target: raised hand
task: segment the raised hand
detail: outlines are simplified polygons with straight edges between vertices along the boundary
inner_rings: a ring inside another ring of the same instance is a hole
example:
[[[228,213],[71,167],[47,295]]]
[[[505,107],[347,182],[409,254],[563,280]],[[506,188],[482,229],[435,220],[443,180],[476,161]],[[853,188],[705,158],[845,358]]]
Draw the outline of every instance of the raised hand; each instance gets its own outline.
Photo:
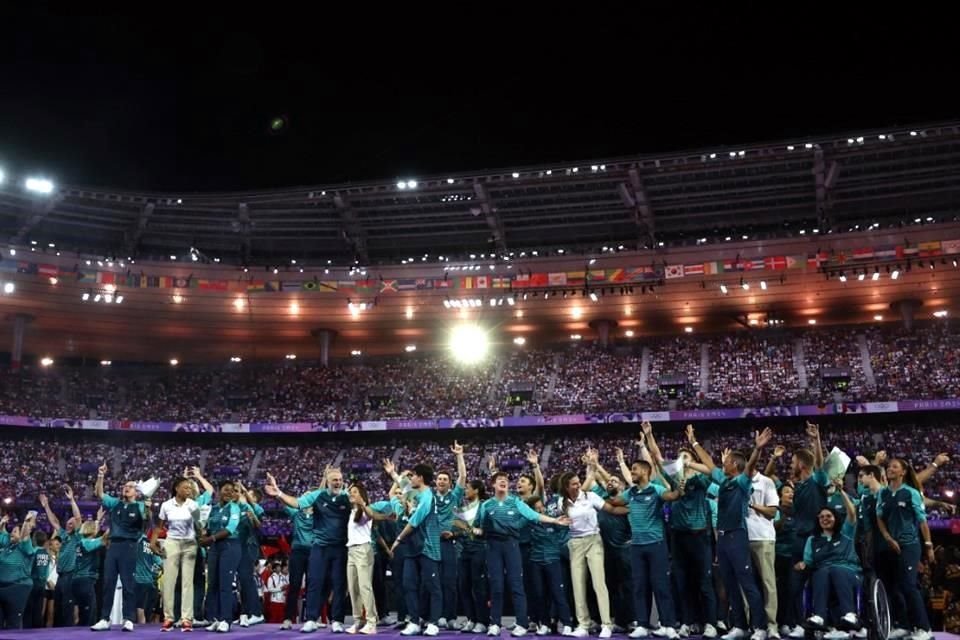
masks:
[[[773,436],[772,430],[768,427],[763,430],[762,432],[758,432],[755,439],[755,446],[758,448],[762,448],[766,446],[772,440]]]
[[[49,501],[47,496],[42,492],[38,497],[38,499],[40,504],[45,510],[49,508]]]
[[[105,514],[103,507],[99,507],[96,518],[97,522],[101,522],[104,518]]]
[[[844,481],[843,476],[839,476],[833,479],[833,484],[839,492],[843,492]]]
[[[695,431],[692,424],[688,424],[685,429],[685,433],[689,444],[693,445],[696,441]]]
[[[949,456],[945,453],[940,453],[935,457],[934,462],[938,467],[946,464],[950,462]]]
[[[733,451],[729,448],[725,448],[722,452],[721,458],[721,462],[724,463],[729,458]]]
[[[529,464],[536,467],[539,463],[539,456],[536,451],[531,449],[527,453],[526,459]]]
[[[495,455],[491,454],[488,458],[487,462],[489,471],[492,473],[497,469]]]
[[[878,466],[882,465],[886,462],[887,458],[887,454],[885,450],[881,450],[876,453],[874,460],[874,464],[878,465]]]
[[[74,499],[74,493],[72,489],[69,485],[65,485],[64,487],[64,491],[65,495],[68,499],[68,500],[73,501]]]
[[[624,453],[622,449],[618,447],[616,448],[615,449],[616,459],[619,464],[621,464],[625,463]]]
[[[189,468],[190,477],[197,478],[201,478],[202,476],[201,471],[199,466],[193,466]]]
[[[864,467],[869,465],[870,464],[866,457],[862,455],[858,455],[855,459],[857,463],[858,467]]]
[[[388,459],[383,459],[382,462],[383,468],[386,473],[391,476],[395,475],[396,469],[394,463]]]
[[[275,478],[272,474],[268,473],[266,475],[266,483],[264,487],[264,492],[271,496],[274,497],[281,495]]]
[[[805,431],[807,436],[811,438],[819,438],[819,427],[815,424],[808,421],[806,424],[806,429]]]
[[[103,476],[105,476],[108,470],[108,467],[106,463],[103,463],[98,469],[98,475]]]
[[[0,527],[4,527],[9,521],[9,517],[6,513],[0,518]]]
[[[649,436],[652,432],[652,424],[648,421],[643,421],[641,424],[642,433],[646,436]]]
[[[775,457],[779,458],[783,456],[786,450],[784,446],[782,445],[776,445],[774,449],[773,454]]]
[[[455,440],[450,449],[452,453],[453,453],[457,456],[462,456],[464,453],[464,447]]]

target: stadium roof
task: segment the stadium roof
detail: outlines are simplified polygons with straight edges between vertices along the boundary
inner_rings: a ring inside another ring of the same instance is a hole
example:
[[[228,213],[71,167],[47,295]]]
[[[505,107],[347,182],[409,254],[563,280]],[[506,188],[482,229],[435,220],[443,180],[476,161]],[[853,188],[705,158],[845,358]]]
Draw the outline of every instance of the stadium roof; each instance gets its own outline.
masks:
[[[26,176],[7,166],[0,190],[0,237],[17,246],[36,240],[42,247],[53,243],[65,251],[145,258],[187,254],[193,247],[202,258],[236,264],[281,265],[297,259],[301,264],[389,264],[412,258],[494,253],[501,257],[524,250],[593,254],[608,245],[634,250],[683,247],[730,238],[757,240],[797,236],[802,229],[838,233],[878,224],[883,228],[897,228],[928,217],[938,222],[956,219],[960,189],[960,123],[954,122],[701,150],[691,152],[615,158],[450,175],[404,176],[381,182],[322,185],[267,191],[220,193],[162,193],[128,192],[77,185],[57,185],[48,196],[23,189]]]

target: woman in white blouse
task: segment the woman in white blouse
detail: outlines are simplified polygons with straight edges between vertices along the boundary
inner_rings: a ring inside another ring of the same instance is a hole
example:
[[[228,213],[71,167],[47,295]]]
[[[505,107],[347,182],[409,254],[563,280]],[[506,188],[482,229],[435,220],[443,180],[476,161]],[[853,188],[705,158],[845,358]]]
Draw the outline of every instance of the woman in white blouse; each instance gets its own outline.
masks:
[[[612,506],[595,493],[581,490],[581,481],[576,473],[565,473],[560,480],[560,508],[562,513],[571,519],[568,545],[570,560],[571,575],[578,626],[571,635],[581,638],[588,636],[591,621],[587,600],[587,587],[588,571],[594,590],[601,619],[600,638],[611,638],[613,624],[610,610],[609,597],[605,580],[603,543],[600,535],[597,512],[603,510],[613,513],[625,513],[625,509]]]

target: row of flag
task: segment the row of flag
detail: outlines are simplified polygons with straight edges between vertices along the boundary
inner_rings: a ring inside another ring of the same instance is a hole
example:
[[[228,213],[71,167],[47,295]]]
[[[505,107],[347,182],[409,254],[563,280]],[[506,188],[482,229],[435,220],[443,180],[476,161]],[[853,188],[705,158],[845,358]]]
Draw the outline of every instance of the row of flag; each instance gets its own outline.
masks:
[[[777,271],[795,269],[817,270],[821,268],[848,265],[854,267],[858,262],[871,261],[920,259],[960,253],[960,239],[920,243],[913,246],[895,245],[802,255],[731,259],[688,264],[654,264],[645,266],[611,269],[592,269],[562,272],[518,273],[509,276],[479,275],[437,278],[408,278],[349,280],[261,280],[244,278],[235,280],[210,279],[176,276],[159,276],[140,273],[87,270],[78,267],[66,269],[57,265],[21,260],[0,259],[0,272],[13,272],[44,277],[73,278],[81,284],[135,288],[186,289],[241,293],[280,292],[336,292],[361,295],[376,295],[396,292],[432,290],[491,290],[597,286],[641,284],[655,281],[760,271]]]

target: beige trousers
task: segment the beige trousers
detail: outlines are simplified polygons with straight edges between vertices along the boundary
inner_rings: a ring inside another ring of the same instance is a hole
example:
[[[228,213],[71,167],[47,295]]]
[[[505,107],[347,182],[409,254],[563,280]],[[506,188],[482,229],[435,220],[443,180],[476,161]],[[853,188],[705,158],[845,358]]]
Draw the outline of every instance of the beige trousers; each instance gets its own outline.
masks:
[[[163,611],[165,620],[174,621],[174,611],[175,591],[178,574],[181,579],[181,619],[193,621],[194,587],[194,573],[198,547],[196,540],[184,540],[166,539],[164,544],[163,583]]]
[[[587,572],[589,572],[596,597],[602,625],[612,626],[608,592],[605,579],[603,543],[599,534],[569,539],[568,546],[577,622],[580,628],[589,629],[591,622],[587,600]]]
[[[364,623],[364,611],[366,623],[376,625],[378,621],[378,617],[372,583],[375,556],[372,546],[368,544],[359,544],[348,547],[347,574],[348,590],[352,605],[352,613],[355,623],[360,624]]]
[[[766,540],[760,541],[750,541],[749,545],[753,566],[759,574],[764,599],[766,615],[769,625],[775,626],[777,621],[778,601],[775,566],[775,542]]]

